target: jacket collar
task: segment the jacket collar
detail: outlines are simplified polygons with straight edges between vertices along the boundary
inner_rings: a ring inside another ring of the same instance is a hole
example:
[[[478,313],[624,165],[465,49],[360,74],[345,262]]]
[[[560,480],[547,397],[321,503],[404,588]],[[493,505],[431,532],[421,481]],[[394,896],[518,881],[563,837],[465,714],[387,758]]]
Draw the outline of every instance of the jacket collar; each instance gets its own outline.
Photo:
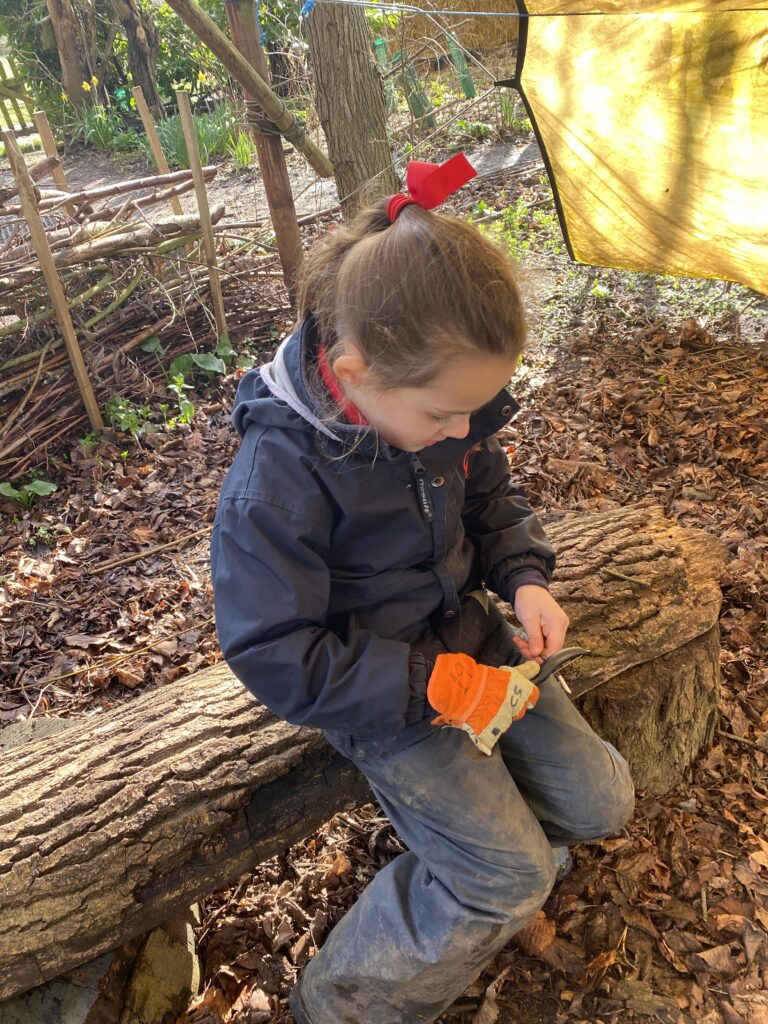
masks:
[[[368,460],[379,458],[392,460],[400,457],[404,452],[383,441],[373,429],[366,425],[356,425],[338,419],[317,370],[319,343],[314,319],[308,316],[279,347],[272,362],[261,367],[262,378],[272,394],[283,401],[340,450],[334,454],[360,455]],[[519,405],[505,387],[490,402],[471,417],[469,435],[461,441],[464,447],[468,447],[494,434],[505,425],[519,409]],[[441,448],[439,444],[434,447],[435,452]]]

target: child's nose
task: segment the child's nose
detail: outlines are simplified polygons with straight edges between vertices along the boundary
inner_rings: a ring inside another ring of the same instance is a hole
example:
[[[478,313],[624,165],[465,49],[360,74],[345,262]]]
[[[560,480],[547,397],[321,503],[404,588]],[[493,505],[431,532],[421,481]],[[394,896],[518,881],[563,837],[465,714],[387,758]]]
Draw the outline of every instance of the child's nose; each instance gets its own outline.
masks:
[[[443,432],[445,436],[457,439],[461,439],[467,436],[470,428],[470,416],[464,416],[449,427],[445,428]]]

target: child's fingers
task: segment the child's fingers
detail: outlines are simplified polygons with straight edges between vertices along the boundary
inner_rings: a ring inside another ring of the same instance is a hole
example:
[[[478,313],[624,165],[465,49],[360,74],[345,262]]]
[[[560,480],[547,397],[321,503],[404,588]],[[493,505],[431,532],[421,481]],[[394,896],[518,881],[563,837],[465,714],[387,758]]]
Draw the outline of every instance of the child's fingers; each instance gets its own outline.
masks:
[[[563,647],[568,626],[568,621],[566,618],[563,622],[559,621],[549,624],[545,629],[545,643],[543,653],[544,657],[547,658],[560,651]]]
[[[526,660],[533,660],[541,664],[544,659],[540,656],[534,656],[531,651],[530,646],[526,638],[520,637],[514,637],[514,642]]]

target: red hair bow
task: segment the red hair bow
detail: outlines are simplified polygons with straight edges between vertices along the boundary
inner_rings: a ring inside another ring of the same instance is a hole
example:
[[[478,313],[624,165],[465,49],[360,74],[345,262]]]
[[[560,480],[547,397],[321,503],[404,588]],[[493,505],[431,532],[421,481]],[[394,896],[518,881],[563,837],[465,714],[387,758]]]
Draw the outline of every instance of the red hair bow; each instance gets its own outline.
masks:
[[[457,154],[441,165],[418,161],[411,161],[408,165],[406,173],[407,186],[410,194],[398,194],[391,197],[387,205],[387,216],[392,223],[406,205],[415,204],[430,211],[478,174],[464,154]]]

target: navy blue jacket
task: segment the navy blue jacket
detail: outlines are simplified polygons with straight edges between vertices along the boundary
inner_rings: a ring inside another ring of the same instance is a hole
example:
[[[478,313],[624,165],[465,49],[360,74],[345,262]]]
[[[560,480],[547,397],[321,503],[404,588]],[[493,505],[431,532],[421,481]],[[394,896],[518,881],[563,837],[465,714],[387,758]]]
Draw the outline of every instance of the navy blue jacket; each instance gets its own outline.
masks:
[[[417,642],[433,624],[459,616],[461,596],[484,585],[509,601],[521,582],[545,585],[554,567],[554,553],[529,505],[510,481],[507,458],[495,434],[518,409],[506,389],[472,417],[467,438],[449,439],[412,454],[386,444],[372,431],[334,421],[316,371],[317,340],[311,318],[282,344],[271,365],[249,371],[239,383],[232,420],[243,441],[224,482],[212,536],[211,551],[216,618],[222,653],[234,673],[259,699],[286,721],[363,736],[394,735],[413,719],[413,705],[424,707],[425,663]]]

